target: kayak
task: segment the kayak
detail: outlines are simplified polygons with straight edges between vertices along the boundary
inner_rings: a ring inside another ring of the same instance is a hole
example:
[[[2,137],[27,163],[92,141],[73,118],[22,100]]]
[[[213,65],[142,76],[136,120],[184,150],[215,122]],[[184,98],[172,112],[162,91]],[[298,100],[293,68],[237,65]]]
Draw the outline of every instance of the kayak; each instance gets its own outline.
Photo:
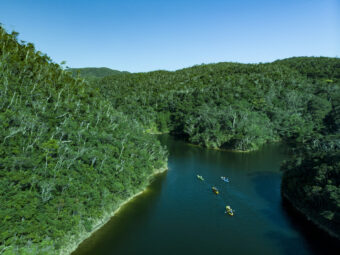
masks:
[[[197,178],[203,181],[204,181],[204,178],[202,176],[198,175],[197,174]]]
[[[217,195],[219,194],[219,192],[217,188],[216,187],[212,187],[212,191]]]
[[[226,206],[226,213],[227,213],[231,216],[235,215],[234,214],[234,213],[230,206]]]
[[[222,175],[221,179],[226,182],[228,183],[229,181],[229,179],[223,176]]]

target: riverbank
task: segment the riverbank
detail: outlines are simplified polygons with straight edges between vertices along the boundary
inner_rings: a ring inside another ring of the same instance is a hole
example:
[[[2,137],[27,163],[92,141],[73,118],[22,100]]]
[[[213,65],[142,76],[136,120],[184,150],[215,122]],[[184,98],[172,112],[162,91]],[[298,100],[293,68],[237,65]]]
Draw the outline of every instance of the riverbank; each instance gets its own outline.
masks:
[[[331,236],[332,237],[338,239],[336,240],[340,240],[340,235],[332,230],[330,229],[319,221],[316,217],[312,216],[307,210],[298,206],[294,200],[290,198],[288,194],[286,194],[281,188],[281,193],[283,198],[286,201],[300,214],[304,217],[315,226],[319,229],[325,232]]]
[[[105,213],[102,218],[98,219],[94,225],[94,226],[91,231],[87,232],[84,228],[79,235],[75,237],[71,235],[68,239],[68,245],[60,249],[59,254],[60,255],[68,255],[74,252],[78,247],[81,243],[90,237],[97,231],[102,227],[114,216],[118,213],[123,206],[140,195],[144,192],[155,177],[155,176],[168,170],[167,163],[167,161],[162,168],[156,169],[154,170],[153,174],[150,175],[148,180],[148,184],[144,186],[137,192],[135,194],[131,196],[127,199],[118,203],[114,210],[110,212]]]
[[[197,144],[189,143],[191,142],[186,142],[189,146],[202,148],[210,150],[222,151],[225,152],[242,153],[248,153],[257,151],[261,149],[264,145],[262,145],[258,148],[250,150],[245,150],[231,149],[215,147],[205,147],[201,145]],[[275,140],[273,143],[276,142]],[[268,142],[267,144],[269,144]]]

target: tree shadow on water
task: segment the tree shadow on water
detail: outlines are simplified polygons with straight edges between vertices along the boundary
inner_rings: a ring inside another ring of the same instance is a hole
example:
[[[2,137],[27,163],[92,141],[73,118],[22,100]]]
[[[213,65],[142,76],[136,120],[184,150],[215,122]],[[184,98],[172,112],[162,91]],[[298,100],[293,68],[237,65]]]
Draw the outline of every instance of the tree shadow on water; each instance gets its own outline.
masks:
[[[313,254],[317,255],[326,254],[336,254],[340,249],[340,242],[319,229],[312,223],[307,220],[304,216],[296,211],[287,201],[282,199],[281,192],[281,177],[280,173],[260,172],[252,175],[252,181],[256,194],[265,201],[264,207],[259,209],[261,213],[265,218],[270,220],[278,229],[278,231],[270,231],[265,234],[265,237],[274,241],[284,252],[284,254]]]
[[[307,255],[311,254],[309,250],[307,249],[306,248],[304,242],[301,242],[301,239],[297,237],[290,236],[287,234],[283,232],[270,231],[265,234],[266,238],[273,241],[274,242],[281,252],[281,254],[290,255]]]
[[[294,230],[300,234],[304,239],[309,248],[311,254],[318,254],[322,255],[327,254],[339,254],[340,248],[340,241],[330,236],[311,222],[303,215],[294,208],[292,207],[290,203],[283,199],[281,203],[282,205],[283,211],[288,221]]]
[[[281,177],[280,173],[264,172],[259,172],[252,175],[252,181],[256,194],[265,201],[262,205],[262,209],[260,206],[258,209],[265,218],[268,219],[279,228],[287,228],[287,222],[285,214],[283,213],[281,193],[280,194]]]

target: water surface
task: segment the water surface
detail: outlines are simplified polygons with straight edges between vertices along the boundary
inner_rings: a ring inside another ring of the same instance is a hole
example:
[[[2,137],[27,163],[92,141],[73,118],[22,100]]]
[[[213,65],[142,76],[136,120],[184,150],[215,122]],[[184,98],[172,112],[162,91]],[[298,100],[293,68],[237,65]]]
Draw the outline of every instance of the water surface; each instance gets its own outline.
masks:
[[[259,151],[250,153],[240,153],[210,150],[190,145],[169,136],[160,136],[161,142],[168,147],[170,153],[169,160],[169,171],[158,176],[145,192],[122,208],[117,215],[112,218],[110,222],[83,243],[73,255],[154,254],[173,255],[190,254],[257,254],[261,255],[286,254],[333,254],[332,249],[340,250],[339,244],[316,230],[286,205],[281,202],[280,190],[281,174],[278,167],[287,156],[283,144],[268,145]],[[230,205],[235,211],[235,217],[228,216],[224,213],[226,205]],[[210,188],[214,185],[220,189],[220,195],[213,194]],[[221,180],[221,176],[228,176],[231,183],[226,183]],[[205,178],[204,183],[196,178],[197,173]]]

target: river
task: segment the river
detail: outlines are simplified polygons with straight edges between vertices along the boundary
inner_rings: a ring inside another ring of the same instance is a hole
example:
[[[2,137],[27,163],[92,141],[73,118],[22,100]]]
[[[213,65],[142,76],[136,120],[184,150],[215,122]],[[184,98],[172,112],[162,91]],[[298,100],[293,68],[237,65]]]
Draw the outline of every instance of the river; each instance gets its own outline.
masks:
[[[79,247],[72,255],[101,255],[160,254],[164,255],[213,254],[257,254],[261,255],[286,254],[334,254],[333,249],[339,250],[339,244],[318,231],[297,214],[287,205],[282,202],[280,191],[281,174],[279,168],[282,161],[287,158],[286,147],[279,143],[268,145],[259,151],[248,153],[240,153],[205,149],[187,144],[170,136],[165,135],[160,137],[161,142],[168,147],[170,153],[169,160],[169,171],[157,176],[145,192],[127,204],[102,228],[85,241]],[[233,217],[224,213],[227,203],[236,211]],[[221,194],[215,195],[211,189],[214,184],[218,188]],[[226,183],[221,180],[221,176],[229,176],[230,182]],[[197,173],[202,175],[206,181],[201,181],[196,178]]]

